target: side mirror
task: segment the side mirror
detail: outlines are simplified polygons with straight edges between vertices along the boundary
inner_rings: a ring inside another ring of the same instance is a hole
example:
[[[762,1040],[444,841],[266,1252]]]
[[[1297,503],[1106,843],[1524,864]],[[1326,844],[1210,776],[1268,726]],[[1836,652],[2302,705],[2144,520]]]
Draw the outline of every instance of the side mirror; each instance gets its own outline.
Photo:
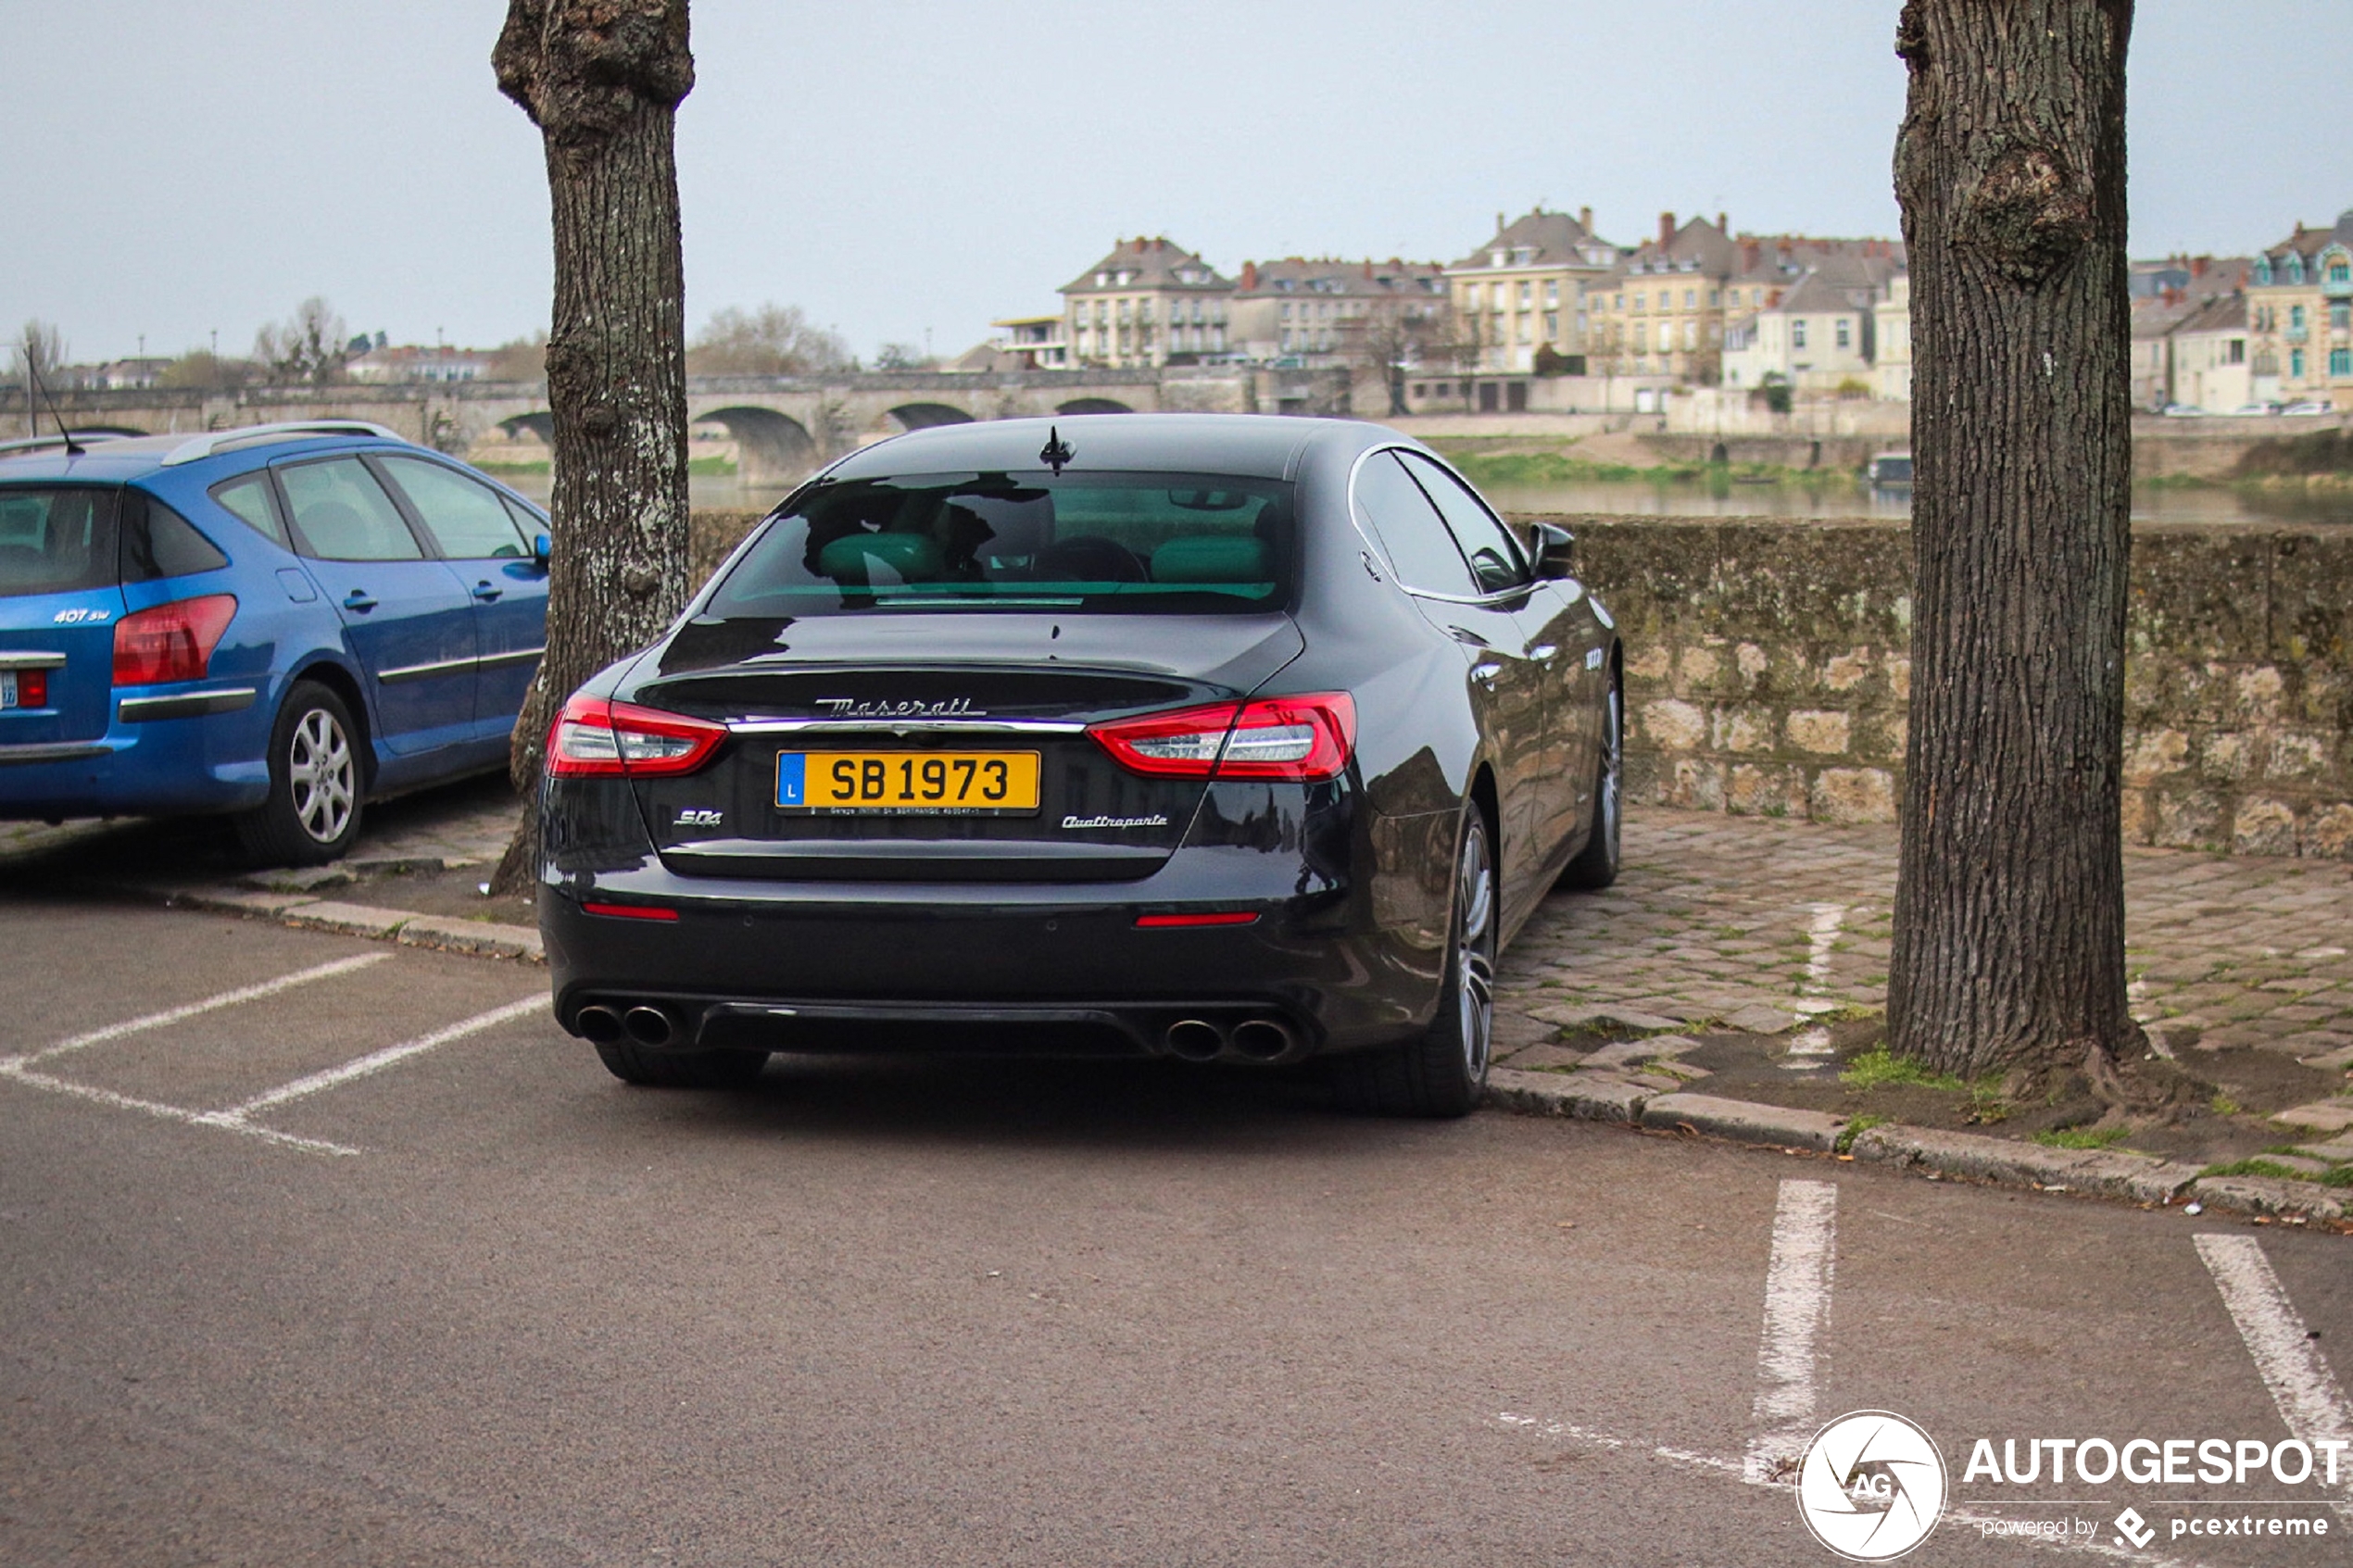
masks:
[[[1534,556],[1533,573],[1539,580],[1556,580],[1572,577],[1575,571],[1574,556],[1574,537],[1567,530],[1550,523],[1538,522],[1533,525],[1530,534]]]
[[[550,562],[552,551],[552,542],[549,533],[543,532],[535,534],[532,543],[532,553],[535,563],[541,569],[546,569]]]

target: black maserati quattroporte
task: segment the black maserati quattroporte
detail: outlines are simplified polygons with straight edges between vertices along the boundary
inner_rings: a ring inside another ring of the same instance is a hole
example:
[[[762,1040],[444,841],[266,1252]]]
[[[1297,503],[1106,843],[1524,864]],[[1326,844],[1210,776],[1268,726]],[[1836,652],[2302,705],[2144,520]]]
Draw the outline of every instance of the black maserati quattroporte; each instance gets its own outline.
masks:
[[[1497,951],[1554,886],[1603,887],[1617,872],[1622,707],[1619,647],[1608,611],[1575,576],[1569,535],[1542,524],[1522,538],[1420,445],[1370,423],[1285,418],[1128,415],[935,427],[863,448],[801,486],[744,541],[663,641],[600,673],[564,706],[547,749],[539,907],[559,1019],[631,1083],[715,1086],[748,1081],[773,1050],[921,1049],[1151,1055],[1261,1066],[1327,1057],[1349,1102],[1379,1112],[1454,1116],[1474,1105],[1487,1072]]]

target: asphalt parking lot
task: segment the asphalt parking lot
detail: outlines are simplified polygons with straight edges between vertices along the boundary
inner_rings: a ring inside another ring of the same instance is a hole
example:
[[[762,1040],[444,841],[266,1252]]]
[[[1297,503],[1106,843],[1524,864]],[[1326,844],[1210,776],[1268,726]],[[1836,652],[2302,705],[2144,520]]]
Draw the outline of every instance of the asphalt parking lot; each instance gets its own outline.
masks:
[[[1312,1085],[1140,1067],[837,1059],[780,1062],[748,1094],[670,1094],[625,1089],[546,1018],[542,972],[62,891],[0,894],[12,1000],[0,1047],[0,1561],[15,1562],[1173,1563],[1825,1562],[1773,1468],[1817,1422],[1856,1408],[1895,1409],[1938,1436],[1959,1507],[1910,1562],[1995,1562],[2049,1556],[1986,1521],[2098,1520],[2078,1556],[2210,1562],[2342,1562],[2342,1542],[2115,1544],[2099,1504],[2323,1510],[2318,1486],[2091,1488],[1962,1482],[1973,1437],[2324,1437],[2348,1421],[2341,1372],[2353,1335],[2353,1276],[2341,1238],[1916,1179],[1850,1164],[1486,1113],[1453,1125],[1359,1122],[1333,1112]]]

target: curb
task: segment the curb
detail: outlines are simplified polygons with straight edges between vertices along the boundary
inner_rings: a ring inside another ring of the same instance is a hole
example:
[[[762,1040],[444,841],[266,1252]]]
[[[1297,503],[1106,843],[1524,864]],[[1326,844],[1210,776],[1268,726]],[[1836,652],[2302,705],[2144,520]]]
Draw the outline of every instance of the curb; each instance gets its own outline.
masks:
[[[2342,1222],[2353,1216],[2353,1204],[2317,1185],[2269,1178],[2201,1176],[2199,1166],[2114,1150],[2070,1150],[1976,1135],[1887,1123],[1848,1135],[1848,1119],[1825,1113],[1696,1094],[1655,1092],[1610,1073],[1583,1072],[1541,1073],[1494,1067],[1489,1074],[1489,1102],[1510,1112],[1615,1123],[1649,1132],[1673,1132],[1747,1146],[1830,1154],[1943,1179],[1956,1179],[2050,1193],[2074,1193],[2167,1207],[2186,1197],[2208,1208],[2294,1221]]]
[[[303,895],[257,891],[226,884],[122,884],[119,889],[175,906],[269,919],[284,925],[475,957],[545,964],[542,936],[536,929],[492,922],[442,918],[407,910],[376,908]]]

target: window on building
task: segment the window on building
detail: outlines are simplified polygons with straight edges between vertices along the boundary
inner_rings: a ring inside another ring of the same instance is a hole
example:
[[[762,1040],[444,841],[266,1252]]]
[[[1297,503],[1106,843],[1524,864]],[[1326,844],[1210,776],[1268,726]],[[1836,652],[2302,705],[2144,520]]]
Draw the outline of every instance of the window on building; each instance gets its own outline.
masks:
[[[2332,379],[2353,377],[2353,349],[2339,347],[2331,349],[2329,357],[2329,374]]]
[[[1708,296],[1708,304],[1711,308],[1718,307],[1721,302],[1721,291],[1718,289],[1710,289]]]
[[[1851,347],[1851,323],[1849,319],[1838,318],[1834,324],[1834,337],[1835,345],[1838,348],[1844,349]]]
[[[1662,320],[1658,325],[1658,348],[1663,355],[1673,347],[1673,323]]]
[[[1804,319],[1796,319],[1791,323],[1792,345],[1796,348],[1802,349],[1807,346],[1807,321]]]
[[[2329,305],[2330,326],[2333,332],[2344,332],[2353,329],[2353,302],[2335,302]]]
[[[2279,369],[2277,354],[2269,348],[2260,348],[2255,354],[2252,364],[2252,374],[2268,377],[2277,375]]]
[[[1548,307],[1556,307],[1559,302],[1560,291],[1559,282],[1556,279],[1547,281],[1545,286],[1545,302]]]
[[[1696,308],[1696,290],[1687,288],[1684,292],[1684,308],[1688,310]]]
[[[1560,334],[1559,326],[1559,314],[1555,311],[1547,311],[1544,317],[1544,335],[1548,341],[1557,340]]]
[[[2289,332],[2302,332],[2306,327],[2305,307],[2299,305],[2295,305],[2290,307],[2289,319]]]
[[[2246,343],[2244,339],[2235,338],[2229,341],[2227,352],[2227,363],[2237,365],[2245,362]]]
[[[1697,334],[1698,323],[1694,320],[1686,320],[1682,325],[1682,346],[1687,350],[1695,349],[1697,345]]]
[[[1644,312],[1646,308],[1646,295],[1642,293],[1636,293],[1633,296],[1632,310],[1638,313]]]
[[[2291,350],[2289,360],[2289,376],[2292,381],[2302,381],[2305,376],[2305,357],[2302,349]]]
[[[1532,283],[1528,281],[1522,281],[1518,283],[1517,297],[1519,306],[1524,309],[1532,303]]]
[[[2335,283],[2353,282],[2353,262],[2343,257],[2335,257],[2329,262],[2326,272],[2326,281]]]

